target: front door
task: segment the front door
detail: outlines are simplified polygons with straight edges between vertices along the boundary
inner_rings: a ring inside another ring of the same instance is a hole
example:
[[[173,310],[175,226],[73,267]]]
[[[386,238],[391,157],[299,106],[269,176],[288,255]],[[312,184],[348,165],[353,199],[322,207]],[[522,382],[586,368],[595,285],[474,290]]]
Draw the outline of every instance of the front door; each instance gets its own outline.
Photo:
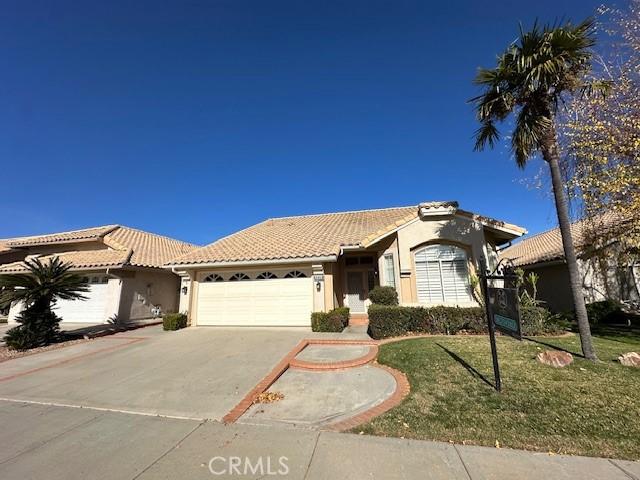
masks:
[[[366,288],[365,279],[366,272],[359,270],[361,271],[347,271],[347,303],[349,308],[352,313],[366,313],[365,303],[366,297]]]

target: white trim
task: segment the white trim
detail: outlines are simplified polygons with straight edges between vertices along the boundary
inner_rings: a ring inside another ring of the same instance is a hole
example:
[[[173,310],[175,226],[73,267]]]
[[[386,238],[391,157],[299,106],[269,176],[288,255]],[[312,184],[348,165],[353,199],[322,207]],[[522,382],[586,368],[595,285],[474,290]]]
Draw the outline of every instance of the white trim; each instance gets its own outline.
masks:
[[[427,217],[446,216],[455,215],[458,209],[457,201],[455,206],[451,204],[451,202],[442,202],[445,203],[449,203],[448,205],[443,205],[431,207],[427,206],[419,206],[419,216],[422,218]]]
[[[167,265],[162,268],[171,269],[175,273],[174,269],[201,268],[211,268],[233,266],[244,266],[278,264],[289,264],[333,262],[337,262],[337,255],[331,255],[329,256],[301,257],[281,259],[261,260],[237,261],[228,261],[186,264],[175,264]]]
[[[466,215],[457,213],[452,216],[456,217],[463,218],[468,220],[475,221],[479,223],[484,227],[490,230],[500,231],[512,235],[516,237],[521,237],[529,232],[523,228],[524,231],[517,230],[511,229],[507,227],[494,224],[490,222],[484,221],[480,215],[474,214],[470,211],[471,216]],[[496,222],[500,222],[497,219]]]

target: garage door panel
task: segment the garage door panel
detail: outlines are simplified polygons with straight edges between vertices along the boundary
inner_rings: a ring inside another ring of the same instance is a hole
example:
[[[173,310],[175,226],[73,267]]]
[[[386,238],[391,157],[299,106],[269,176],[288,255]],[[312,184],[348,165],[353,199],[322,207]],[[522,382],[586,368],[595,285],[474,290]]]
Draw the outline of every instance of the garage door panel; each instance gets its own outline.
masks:
[[[87,297],[87,300],[58,300],[55,307],[53,309],[56,314],[61,317],[63,322],[74,323],[100,323],[106,320],[105,316],[107,307],[107,284],[93,284],[89,286],[89,291],[83,294]]]
[[[222,282],[200,283],[198,292],[197,315],[199,325],[258,326],[309,326],[310,322],[309,317],[313,307],[312,282],[310,278],[256,280],[232,282]]]

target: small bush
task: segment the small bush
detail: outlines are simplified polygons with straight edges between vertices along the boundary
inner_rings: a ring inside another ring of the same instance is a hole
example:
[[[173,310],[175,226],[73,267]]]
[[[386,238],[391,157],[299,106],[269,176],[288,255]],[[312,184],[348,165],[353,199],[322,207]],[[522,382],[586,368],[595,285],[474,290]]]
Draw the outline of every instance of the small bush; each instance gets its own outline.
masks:
[[[612,299],[590,303],[586,305],[589,321],[593,325],[620,324],[627,324],[629,316],[622,310],[622,304]]]
[[[568,323],[562,320],[561,316],[551,314],[548,309],[538,305],[526,305],[520,304],[520,313],[522,329],[522,334],[526,336],[547,335],[560,334],[566,331],[568,327]]]
[[[377,286],[369,292],[369,297],[370,301],[374,304],[383,305],[389,305],[393,306],[398,305],[398,295],[394,287],[388,286]]]
[[[312,331],[317,332],[340,332],[347,327],[349,320],[349,307],[339,307],[328,312],[313,312],[311,315]]]
[[[60,336],[59,325],[60,319],[55,313],[50,310],[41,311],[33,306],[30,306],[17,316],[16,320],[20,325],[12,328],[6,332],[4,339],[5,343],[10,349],[21,350],[25,350],[45,346],[60,340]]]
[[[168,313],[163,316],[163,329],[166,331],[173,331],[181,329],[187,327],[187,315],[182,313]]]

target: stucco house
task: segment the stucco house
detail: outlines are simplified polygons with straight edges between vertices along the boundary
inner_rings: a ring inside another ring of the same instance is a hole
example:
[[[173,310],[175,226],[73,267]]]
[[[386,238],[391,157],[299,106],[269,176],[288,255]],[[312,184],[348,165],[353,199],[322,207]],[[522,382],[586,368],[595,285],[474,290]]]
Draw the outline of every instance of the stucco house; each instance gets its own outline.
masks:
[[[162,312],[177,311],[179,296],[179,277],[162,266],[169,260],[194,250],[195,246],[184,242],[120,225],[109,225],[78,230],[44,235],[4,239],[0,241],[0,274],[26,273],[23,260],[36,257],[44,261],[55,256],[72,265],[72,270],[87,279],[90,290],[85,301],[59,301],[55,307],[56,312],[64,322],[82,323],[133,322],[153,317]],[[8,313],[8,323],[13,323],[23,306],[19,304],[13,304]]]
[[[311,311],[327,311],[339,306],[349,306],[352,315],[366,315],[369,291],[378,284],[396,287],[401,303],[407,305],[476,305],[469,280],[484,259],[489,266],[497,263],[497,247],[525,234],[523,228],[459,209],[457,202],[430,202],[406,207],[275,218],[269,219],[190,252],[168,263],[166,268],[183,276],[179,311],[188,312],[191,325],[273,326],[290,326],[309,327]]]
[[[583,294],[587,303],[610,299],[621,301],[640,301],[640,265],[620,259],[616,232],[620,232],[620,220],[610,213],[595,219],[577,221],[572,224],[571,228],[573,240],[578,254],[578,263],[582,280]],[[568,270],[566,265],[559,228],[554,228],[524,239],[500,252],[500,258],[510,259],[514,266],[522,268],[526,273],[533,272],[538,275],[537,296],[554,312],[571,311],[573,307]],[[598,237],[607,239],[606,244],[597,245],[590,233],[596,231]]]

